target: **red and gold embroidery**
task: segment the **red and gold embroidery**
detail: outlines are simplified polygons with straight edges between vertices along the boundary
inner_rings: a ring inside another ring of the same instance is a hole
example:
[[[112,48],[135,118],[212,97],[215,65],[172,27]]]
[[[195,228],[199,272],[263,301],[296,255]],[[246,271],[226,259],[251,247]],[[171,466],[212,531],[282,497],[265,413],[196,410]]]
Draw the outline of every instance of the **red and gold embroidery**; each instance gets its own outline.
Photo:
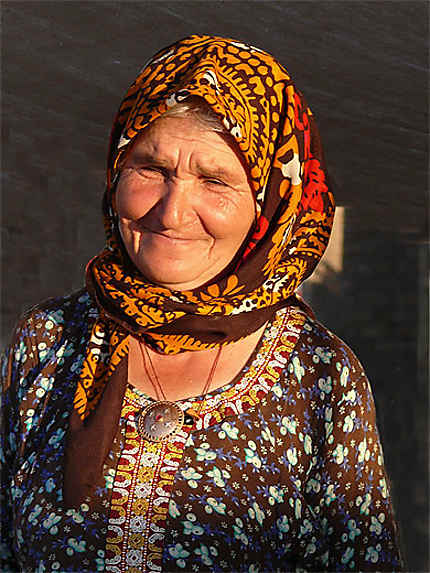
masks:
[[[125,443],[118,464],[113,485],[106,546],[106,571],[116,572],[139,573],[161,570],[162,547],[164,538],[164,527],[167,515],[169,498],[174,478],[182,456],[186,439],[188,435],[187,431],[181,430],[170,442],[151,442],[140,437],[137,431],[135,419],[142,406],[137,395],[127,387],[121,414],[125,424]]]

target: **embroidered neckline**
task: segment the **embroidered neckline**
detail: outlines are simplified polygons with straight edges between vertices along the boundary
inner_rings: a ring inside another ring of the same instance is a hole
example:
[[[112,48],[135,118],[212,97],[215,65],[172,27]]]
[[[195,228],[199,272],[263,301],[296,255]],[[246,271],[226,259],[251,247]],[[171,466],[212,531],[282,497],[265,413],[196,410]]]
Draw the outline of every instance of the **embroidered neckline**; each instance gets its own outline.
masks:
[[[198,410],[204,400],[200,418],[194,426],[193,430],[205,429],[228,416],[242,413],[258,403],[267,395],[273,386],[279,379],[282,371],[287,362],[279,359],[281,355],[288,357],[297,342],[307,315],[300,309],[295,307],[288,307],[278,311],[268,324],[259,342],[243,368],[232,381],[204,395],[182,399],[175,402],[184,412],[190,408]],[[135,418],[136,413],[155,400],[140,390],[128,383],[125,395],[122,416]],[[268,369],[269,363],[273,362],[275,349],[278,353],[269,375]]]

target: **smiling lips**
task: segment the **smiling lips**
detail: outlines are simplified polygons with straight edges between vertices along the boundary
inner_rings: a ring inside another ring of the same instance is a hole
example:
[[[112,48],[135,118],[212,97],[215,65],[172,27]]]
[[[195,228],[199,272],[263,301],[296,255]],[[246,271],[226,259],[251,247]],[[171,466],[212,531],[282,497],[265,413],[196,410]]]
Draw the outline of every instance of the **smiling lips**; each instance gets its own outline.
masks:
[[[174,244],[177,243],[179,244],[184,243],[189,243],[198,240],[202,240],[202,237],[187,237],[171,234],[167,231],[159,231],[151,229],[146,227],[142,227],[140,232],[151,234],[171,242]]]

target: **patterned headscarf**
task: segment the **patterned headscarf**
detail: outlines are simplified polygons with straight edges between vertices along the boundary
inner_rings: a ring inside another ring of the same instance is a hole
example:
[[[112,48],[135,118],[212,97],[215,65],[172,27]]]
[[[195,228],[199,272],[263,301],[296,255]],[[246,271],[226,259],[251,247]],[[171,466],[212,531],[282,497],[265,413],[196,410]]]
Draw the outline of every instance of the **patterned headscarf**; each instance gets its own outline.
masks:
[[[104,214],[107,243],[105,250],[93,259],[87,267],[87,285],[101,312],[94,325],[76,395],[75,406],[82,417],[86,417],[96,403],[105,383],[121,358],[128,352],[128,334],[135,334],[164,353],[206,349],[238,340],[256,330],[281,306],[286,304],[297,288],[311,273],[322,256],[329,239],[334,211],[334,201],[329,189],[318,131],[309,108],[284,67],[264,51],[236,41],[219,37],[192,35],[157,53],[139,74],[122,101],[112,129],[108,159],[107,185],[104,200]],[[233,137],[245,160],[256,203],[257,216],[255,225],[237,260],[211,282],[193,290],[177,292],[149,282],[131,265],[124,254],[113,200],[120,169],[120,159],[130,144],[142,130],[173,106],[192,96],[203,98]],[[101,353],[101,339],[105,350]]]

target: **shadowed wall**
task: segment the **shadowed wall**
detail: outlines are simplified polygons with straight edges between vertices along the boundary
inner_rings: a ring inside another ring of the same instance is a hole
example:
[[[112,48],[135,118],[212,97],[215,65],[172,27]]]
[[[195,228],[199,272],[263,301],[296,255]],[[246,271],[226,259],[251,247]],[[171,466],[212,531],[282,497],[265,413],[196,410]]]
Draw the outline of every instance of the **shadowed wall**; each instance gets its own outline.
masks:
[[[395,504],[401,527],[409,571],[428,571],[428,344],[427,275],[428,263],[426,215],[427,159],[427,100],[428,2],[403,1],[391,2],[198,1],[84,2],[2,1],[3,210],[2,215],[2,340],[5,345],[16,318],[23,310],[45,298],[82,287],[85,263],[104,246],[100,209],[108,134],[119,101],[138,71],[155,51],[190,33],[221,34],[246,41],[273,53],[288,69],[317,117],[339,205],[345,207],[341,267],[325,266],[323,282],[309,282],[302,289],[322,321],[350,344],[362,361],[373,385],[388,470],[391,476]]]

